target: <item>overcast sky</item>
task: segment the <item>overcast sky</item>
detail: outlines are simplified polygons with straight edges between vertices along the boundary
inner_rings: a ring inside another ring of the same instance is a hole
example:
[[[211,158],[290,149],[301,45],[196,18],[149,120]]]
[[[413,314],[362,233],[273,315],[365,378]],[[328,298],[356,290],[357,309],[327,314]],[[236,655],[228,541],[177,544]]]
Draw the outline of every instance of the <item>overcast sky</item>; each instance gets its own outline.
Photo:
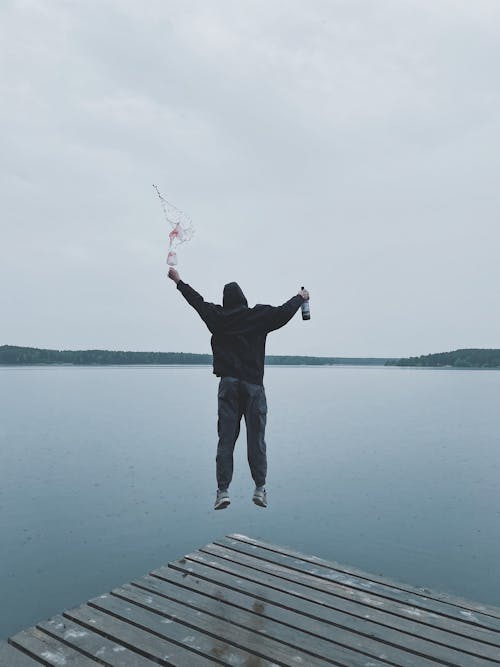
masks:
[[[0,120],[1,142],[0,343],[56,348],[94,348],[208,352],[209,332],[165,276],[169,230],[151,185],[156,182],[169,200],[192,216],[197,235],[178,250],[180,275],[210,301],[220,301],[223,284],[237,279],[251,304],[284,302],[304,284],[311,292],[311,322],[303,323],[299,316],[267,340],[269,353],[344,356],[404,356],[465,347],[500,347],[500,184],[500,2],[494,0],[87,0],[2,0],[0,7]]]

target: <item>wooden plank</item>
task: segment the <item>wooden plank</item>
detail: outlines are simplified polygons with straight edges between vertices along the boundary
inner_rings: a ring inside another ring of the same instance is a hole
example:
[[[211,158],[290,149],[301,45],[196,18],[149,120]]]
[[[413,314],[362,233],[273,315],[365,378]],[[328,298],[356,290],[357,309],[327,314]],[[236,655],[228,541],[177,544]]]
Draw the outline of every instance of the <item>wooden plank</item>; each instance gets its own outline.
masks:
[[[214,618],[200,611],[193,614],[185,605],[159,599],[160,603],[156,605],[152,594],[145,596],[139,592],[135,594],[121,587],[112,591],[112,595],[107,600],[97,599],[98,608],[110,611],[128,619],[135,624],[151,631],[162,633],[165,620],[174,620],[183,633],[193,636],[192,646],[207,655],[212,655],[214,642],[217,646],[222,643],[231,653],[231,665],[239,661],[243,664],[247,661],[255,661],[257,656],[266,665],[306,664],[311,667],[319,667],[325,663],[297,650],[291,657],[289,648],[273,640],[258,636],[250,629],[241,628],[222,620]],[[208,652],[201,644],[201,639],[211,648]],[[150,600],[147,607],[143,602],[144,596]]]
[[[114,667],[151,667],[153,663],[148,659],[120,644],[108,639],[104,636],[71,621],[59,615],[49,620],[37,624],[38,628],[47,634],[88,656]]]
[[[203,548],[200,551],[215,555],[240,563],[258,570],[266,571],[286,580],[300,583],[306,586],[367,605],[371,605],[390,612],[395,615],[410,618],[420,623],[426,623],[430,625],[441,624],[438,626],[468,637],[468,628],[475,627],[486,627],[483,625],[477,625],[462,617],[453,618],[448,615],[441,614],[438,609],[425,609],[414,604],[414,595],[408,601],[391,599],[376,592],[361,589],[350,586],[348,581],[341,583],[321,578],[314,575],[267,560],[246,553],[242,550],[229,549],[224,546],[213,544]],[[489,617],[484,617],[491,620],[492,624],[496,626],[496,619]],[[496,632],[496,627],[486,628]]]
[[[303,554],[290,548],[272,544],[239,534],[230,534],[228,538],[248,544],[295,559],[304,561],[320,568],[337,571],[350,576],[354,576],[402,590],[413,594],[422,596],[471,611],[486,614],[500,619],[500,608],[484,603],[469,600],[461,597],[407,584],[389,579],[380,575],[368,573],[356,568],[320,558],[316,556]]]
[[[218,545],[289,569],[295,572],[311,576],[326,582],[333,581],[353,589],[379,596],[380,598],[394,601],[406,606],[437,614],[441,616],[483,627],[500,632],[500,619],[477,612],[468,611],[452,605],[420,595],[408,594],[407,592],[389,585],[372,582],[367,579],[348,575],[324,568],[317,568],[299,559],[294,559],[276,552],[267,551],[234,539],[225,538],[214,543]]]
[[[86,656],[76,651],[36,628],[32,628],[18,633],[9,639],[9,643],[23,650],[32,657],[37,659],[39,663],[50,666],[59,667],[62,665],[69,667],[95,667],[101,663]]]
[[[121,587],[127,592],[126,599],[143,604],[149,608],[161,611],[166,607],[170,608],[170,601],[176,601],[198,612],[203,612],[241,628],[250,630],[258,635],[275,640],[289,647],[288,652],[301,659],[304,653],[309,653],[305,658],[306,665],[310,662],[310,655],[321,659],[323,664],[360,664],[360,652],[372,659],[374,665],[386,664],[390,657],[390,648],[372,641],[368,649],[361,641],[356,652],[352,650],[333,637],[329,640],[310,635],[295,627],[290,628],[270,618],[262,613],[263,604],[254,599],[253,610],[248,611],[226,604],[226,591],[223,600],[200,594],[191,589],[187,590],[173,584],[150,577],[142,580],[133,585]],[[410,662],[409,666],[435,667],[435,662],[424,661],[418,662]],[[378,657],[382,652],[384,662],[379,662]],[[262,640],[255,638],[255,642],[261,644]],[[401,650],[396,657],[403,658]],[[400,662],[401,667],[407,663]]]
[[[184,634],[169,632],[169,625],[165,624],[165,631],[152,633],[123,620],[120,616],[101,611],[88,605],[83,605],[75,609],[64,612],[64,617],[74,621],[84,627],[100,634],[119,644],[124,646],[159,664],[178,667],[208,667],[217,664],[230,664],[218,660],[214,657],[209,659],[192,650],[190,636],[184,630]]]
[[[344,626],[358,632],[365,632],[384,641],[404,645],[407,635],[421,637],[433,642],[447,646],[455,646],[457,636],[451,632],[403,618],[397,618],[398,628],[394,628],[394,618],[386,612],[375,609],[365,613],[357,603],[342,599],[325,601],[306,588],[295,584],[292,592],[285,592],[276,588],[284,585],[272,575],[257,572],[252,577],[252,571],[243,569],[239,565],[196,551],[195,560],[182,559],[152,572],[155,577],[168,577],[167,572],[172,569],[181,573],[181,579],[190,574],[202,581],[212,582],[216,589],[222,585],[225,591],[234,591],[244,593],[299,615],[307,623],[308,619],[312,619],[313,624],[323,623]],[[473,638],[470,651],[484,657],[496,657],[500,652],[497,633],[481,628],[467,628]],[[457,637],[464,639],[461,634]]]
[[[319,623],[298,613],[283,609],[265,601],[204,582],[191,576],[187,577],[168,569],[161,579],[154,577],[145,577],[133,584],[147,591],[157,593],[170,599],[175,599],[195,609],[202,610],[244,627],[251,627],[258,632],[328,661],[333,656],[340,658],[342,649],[345,656],[355,659],[359,658],[353,651],[361,652],[374,659],[381,657],[401,667],[435,667],[435,660],[425,658],[424,654],[415,655],[413,646],[406,646],[395,647],[371,637],[365,632],[360,634],[345,628]],[[409,638],[410,645],[413,638]],[[254,620],[255,615],[259,621]]]
[[[153,577],[145,577],[136,584],[142,586],[156,588],[154,581],[156,577],[176,585],[212,598],[243,609],[251,610],[260,601],[264,608],[262,614],[279,622],[302,630],[318,637],[331,638],[334,631],[342,633],[342,629],[387,643],[405,651],[409,651],[437,658],[434,642],[454,648],[454,635],[441,631],[432,629],[428,637],[420,637],[418,633],[422,630],[412,621],[406,622],[406,631],[385,627],[381,627],[376,623],[363,617],[357,618],[343,612],[325,613],[324,607],[318,607],[316,603],[300,602],[300,609],[297,609],[297,602],[293,596],[241,580],[236,584],[237,577],[221,573],[211,574],[209,568],[198,566],[189,577],[185,576],[186,570],[178,572],[172,571],[172,567],[165,567],[153,572]],[[473,655],[499,661],[500,648],[480,641],[468,641],[466,650]],[[203,580],[207,578],[207,569],[212,582]],[[402,665],[404,661],[403,656],[397,656]]]
[[[386,600],[381,601],[376,597],[329,582],[319,581],[313,577],[290,571],[286,568],[235,552],[227,551],[222,547],[211,545],[203,549],[203,553],[210,554],[211,558],[207,564],[215,563],[214,556],[227,560],[235,565],[242,565],[244,569],[239,573],[244,576],[249,572],[253,580],[262,572],[268,575],[272,575],[276,578],[266,583],[270,586],[282,591],[297,594],[297,586],[302,586],[297,595],[327,606],[335,608],[341,598],[351,600],[358,605],[357,616],[372,619],[373,609],[383,610],[387,612],[386,617],[394,629],[398,629],[398,615],[404,611],[411,611],[412,607],[404,607],[397,603]],[[434,614],[428,614],[429,625],[436,624],[447,626],[454,622],[447,618],[443,619]],[[468,659],[455,664],[460,664],[464,663],[466,667],[483,664],[480,658],[464,656]],[[454,639],[454,647],[453,651],[457,661],[461,659],[454,650],[462,651],[460,644],[461,637],[457,635]],[[418,611],[418,620],[421,624],[425,612]],[[191,554],[185,558],[196,560],[196,554]],[[289,583],[292,587],[288,588]]]
[[[6,642],[7,641],[0,641],[0,667],[40,667],[41,663],[32,658]]]

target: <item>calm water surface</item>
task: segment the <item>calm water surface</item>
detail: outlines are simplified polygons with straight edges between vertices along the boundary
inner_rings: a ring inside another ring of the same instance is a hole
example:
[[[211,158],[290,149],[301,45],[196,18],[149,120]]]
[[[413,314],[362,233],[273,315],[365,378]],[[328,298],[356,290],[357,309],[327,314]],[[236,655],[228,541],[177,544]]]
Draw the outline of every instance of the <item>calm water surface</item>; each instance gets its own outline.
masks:
[[[217,382],[207,367],[92,367],[0,368],[0,638],[99,594],[233,531],[243,533],[409,582],[500,605],[500,457],[498,407],[500,372],[408,369],[368,367],[268,368],[265,375],[268,400],[269,508],[263,511],[251,503],[252,484],[247,466],[243,431],[237,446],[231,508],[222,512],[213,512]]]

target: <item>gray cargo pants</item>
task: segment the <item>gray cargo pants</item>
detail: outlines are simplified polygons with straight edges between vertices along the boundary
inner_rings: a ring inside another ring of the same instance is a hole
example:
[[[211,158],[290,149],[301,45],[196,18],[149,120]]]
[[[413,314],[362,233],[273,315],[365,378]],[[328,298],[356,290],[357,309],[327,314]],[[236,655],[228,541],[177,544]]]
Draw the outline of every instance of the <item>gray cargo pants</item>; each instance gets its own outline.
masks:
[[[264,387],[231,377],[222,377],[219,384],[218,397],[218,444],[216,462],[217,483],[220,490],[226,490],[231,482],[233,473],[233,455],[234,447],[240,431],[241,416],[244,416],[247,430],[247,455],[252,477],[257,486],[264,486],[266,479],[267,468],[266,445],[264,438],[267,414],[267,405]]]

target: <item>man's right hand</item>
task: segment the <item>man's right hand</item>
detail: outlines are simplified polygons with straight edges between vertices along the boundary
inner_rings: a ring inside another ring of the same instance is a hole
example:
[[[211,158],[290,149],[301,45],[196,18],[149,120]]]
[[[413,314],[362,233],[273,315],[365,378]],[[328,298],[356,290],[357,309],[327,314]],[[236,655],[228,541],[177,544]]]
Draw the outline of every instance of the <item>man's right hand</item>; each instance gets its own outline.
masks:
[[[170,266],[168,273],[168,277],[172,280],[173,280],[177,285],[180,279],[180,276],[178,272],[175,268],[171,267]]]
[[[304,289],[301,289],[298,293],[305,301],[309,300],[309,294],[308,290]]]

